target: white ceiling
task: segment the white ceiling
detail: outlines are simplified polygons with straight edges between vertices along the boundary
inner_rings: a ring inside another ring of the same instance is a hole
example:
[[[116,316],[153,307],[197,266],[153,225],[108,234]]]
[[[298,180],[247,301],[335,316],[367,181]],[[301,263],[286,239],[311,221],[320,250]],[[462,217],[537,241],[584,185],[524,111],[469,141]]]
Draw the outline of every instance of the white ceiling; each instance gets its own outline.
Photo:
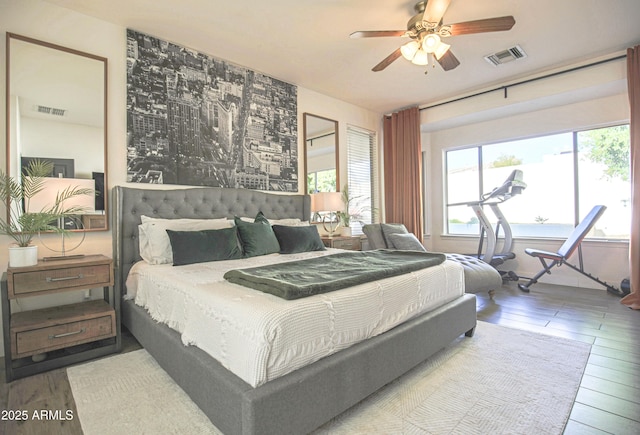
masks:
[[[462,65],[446,73],[440,66],[418,67],[400,58],[382,72],[372,73],[371,68],[405,42],[405,38],[382,38],[350,39],[349,34],[357,30],[404,30],[413,13],[414,0],[180,0],[46,0],[52,3],[126,27],[147,33],[253,69],[279,79],[382,113],[413,105],[426,105],[484,88],[505,84],[526,76],[593,58],[622,53],[626,48],[640,43],[640,0],[453,0],[444,17],[444,24],[508,15],[514,15],[516,23],[511,31],[450,37],[447,42]],[[529,55],[524,59],[496,67],[488,64],[482,56],[509,48],[517,44]]]

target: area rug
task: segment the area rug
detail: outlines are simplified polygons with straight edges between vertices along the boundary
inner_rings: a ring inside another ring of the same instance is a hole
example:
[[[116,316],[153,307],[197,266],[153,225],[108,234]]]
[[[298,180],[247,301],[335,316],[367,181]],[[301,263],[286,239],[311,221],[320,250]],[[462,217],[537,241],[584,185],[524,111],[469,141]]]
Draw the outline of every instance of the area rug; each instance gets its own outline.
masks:
[[[590,351],[590,346],[585,343],[478,322],[475,337],[469,338],[461,337],[444,350],[317,430],[316,434],[529,434],[535,433],[561,434],[570,413]],[[164,434],[220,434],[200,410],[143,349],[69,368],[67,372],[84,435],[133,433]]]

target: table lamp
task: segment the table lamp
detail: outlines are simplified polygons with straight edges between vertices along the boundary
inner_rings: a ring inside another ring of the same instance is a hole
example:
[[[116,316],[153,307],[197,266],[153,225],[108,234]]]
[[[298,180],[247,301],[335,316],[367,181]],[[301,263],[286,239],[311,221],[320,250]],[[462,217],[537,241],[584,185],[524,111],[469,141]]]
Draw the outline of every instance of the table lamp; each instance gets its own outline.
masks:
[[[315,213],[327,212],[329,213],[324,214],[322,221],[324,229],[329,233],[330,237],[333,237],[334,233],[340,224],[337,216],[337,212],[343,210],[344,206],[340,192],[320,192],[309,195],[311,196],[311,211]],[[329,228],[327,228],[327,223],[329,224]]]
[[[44,187],[35,195],[29,200],[27,212],[37,212],[51,208],[55,203],[58,196],[67,189],[89,189],[94,192],[94,195],[85,194],[72,196],[61,203],[61,207],[64,211],[73,208],[81,211],[81,213],[93,213],[95,210],[95,180],[91,179],[65,178],[49,177],[45,178]],[[66,252],[73,250],[80,246],[84,240],[84,231],[82,238],[78,244],[70,249],[66,249],[65,244],[65,233],[62,231],[61,250],[53,249],[43,244],[44,246],[53,251],[61,252],[61,256],[53,257],[45,257],[44,260],[77,258],[83,255],[66,256]],[[58,227],[64,230],[64,218],[58,218]],[[81,221],[77,221],[81,229],[82,225]]]

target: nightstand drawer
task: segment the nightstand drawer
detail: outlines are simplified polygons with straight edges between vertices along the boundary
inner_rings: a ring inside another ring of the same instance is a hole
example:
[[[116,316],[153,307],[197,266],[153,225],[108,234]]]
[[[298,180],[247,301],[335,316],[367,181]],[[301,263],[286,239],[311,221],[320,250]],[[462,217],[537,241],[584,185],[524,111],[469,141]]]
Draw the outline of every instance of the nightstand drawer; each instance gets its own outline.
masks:
[[[16,296],[27,295],[33,293],[62,289],[69,290],[75,287],[82,288],[89,288],[110,285],[112,284],[111,273],[111,268],[109,264],[84,266],[69,268],[30,271],[13,274],[13,285],[9,289],[9,297]]]
[[[337,249],[352,250],[358,251],[361,250],[361,243],[359,238],[353,237],[348,238],[343,238],[337,239],[333,241],[333,245],[332,247]]]
[[[102,300],[94,300],[85,302],[18,313],[13,316],[11,324],[12,360],[36,354],[116,336],[115,311],[109,304]]]
[[[112,325],[112,320],[111,315],[99,318],[76,322],[45,328],[23,332],[16,334],[16,351],[15,358],[19,358],[45,352],[98,340],[103,338],[107,338],[115,335]]]

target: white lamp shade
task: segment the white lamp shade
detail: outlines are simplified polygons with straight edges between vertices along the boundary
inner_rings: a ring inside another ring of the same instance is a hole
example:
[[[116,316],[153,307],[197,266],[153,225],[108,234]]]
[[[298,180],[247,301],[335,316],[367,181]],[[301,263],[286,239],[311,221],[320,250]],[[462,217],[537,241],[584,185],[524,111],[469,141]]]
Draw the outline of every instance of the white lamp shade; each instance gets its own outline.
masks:
[[[429,53],[433,53],[436,49],[440,43],[440,37],[436,34],[428,34],[424,39],[422,44],[422,48],[425,52]]]
[[[436,58],[438,60],[449,50],[450,46],[449,44],[443,43],[441,42],[437,47],[433,53]]]
[[[428,53],[421,49],[419,49],[416,53],[412,61],[413,64],[417,65],[424,66],[428,65]]]
[[[83,213],[91,213],[95,212],[95,180],[91,179],[64,178],[46,177],[43,189],[27,201],[27,212],[37,213],[51,208],[55,203],[57,196],[66,189],[91,189],[94,193],[94,195],[77,195],[65,200],[62,206],[63,209],[76,208],[81,208]]]
[[[420,45],[417,41],[413,40],[403,45],[400,49],[402,54],[404,58],[410,61],[413,59],[416,53],[419,49]]]
[[[332,212],[339,211],[343,210],[344,206],[342,200],[342,196],[340,192],[318,192],[320,193],[311,194],[311,212],[321,212],[325,211]]]

